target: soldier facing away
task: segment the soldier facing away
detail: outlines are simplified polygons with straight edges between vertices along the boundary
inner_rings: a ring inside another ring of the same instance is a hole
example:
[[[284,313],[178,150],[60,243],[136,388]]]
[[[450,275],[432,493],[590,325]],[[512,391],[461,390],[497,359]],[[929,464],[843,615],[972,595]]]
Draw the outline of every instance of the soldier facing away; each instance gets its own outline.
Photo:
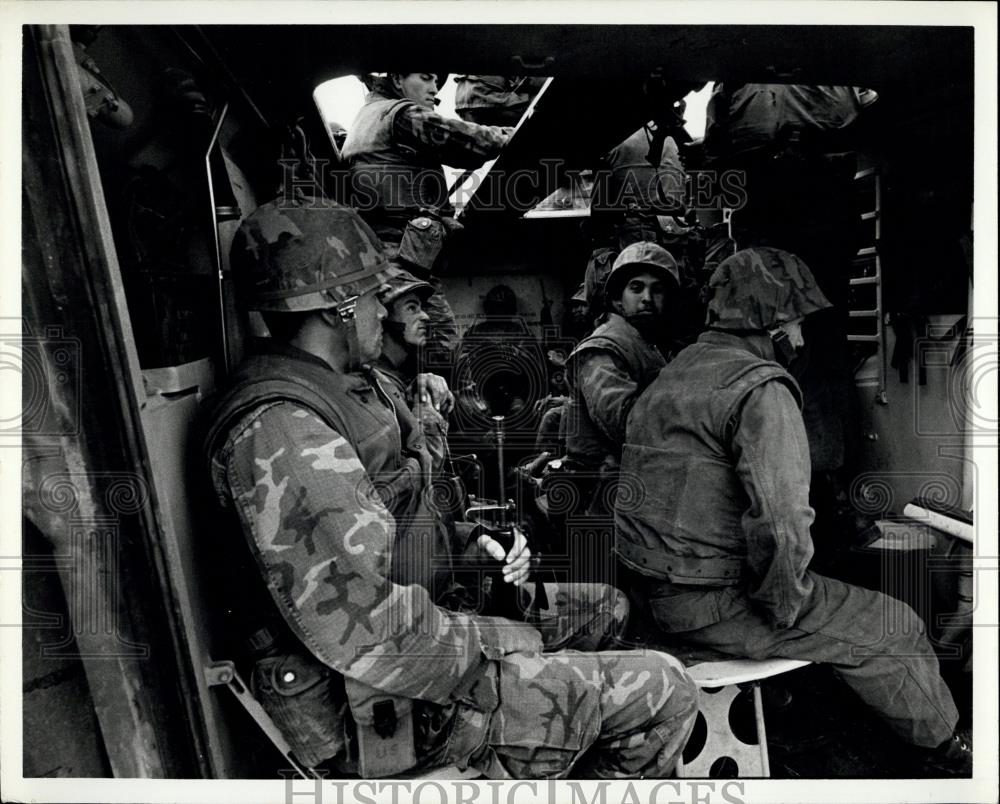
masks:
[[[931,773],[970,774],[972,750],[964,738],[952,734],[959,716],[917,614],[901,602],[880,593],[821,576],[807,569],[814,550],[809,530],[815,516],[809,505],[810,458],[798,385],[782,365],[802,343],[801,320],[830,305],[800,258],[776,248],[742,250],[720,264],[709,281],[714,293],[708,308],[707,331],[666,366],[635,403],[628,420],[621,470],[644,480],[643,495],[616,511],[616,553],[633,578],[630,588],[663,633],[739,657],[803,659],[827,664],[905,741],[920,748],[919,758]]]
[[[451,546],[442,543],[426,485],[430,461],[413,420],[383,389],[378,373],[365,368],[381,354],[384,310],[376,295],[394,274],[372,232],[352,210],[337,206],[321,209],[270,203],[248,216],[234,242],[234,251],[254,277],[250,306],[262,310],[275,338],[263,352],[248,359],[208,409],[204,453],[218,499],[239,521],[231,557],[246,556],[246,575],[236,579],[259,646],[261,625],[272,635],[266,651],[253,660],[254,691],[304,763],[375,777],[444,764],[471,767],[492,778],[565,777],[573,770],[601,777],[665,776],[671,772],[695,720],[697,693],[678,660],[660,652],[543,652],[548,645],[571,644],[559,623],[530,624],[439,605],[428,590],[440,590],[450,571]],[[520,585],[527,577],[526,551],[516,543],[508,554],[487,535],[478,541],[484,553],[502,564],[507,582]]]
[[[393,73],[373,80],[373,85],[348,132],[342,152],[350,167],[354,204],[387,247],[391,261],[428,281],[449,236],[460,227],[455,221],[442,162],[456,168],[477,169],[488,159],[496,156],[508,140],[508,130],[445,117],[434,111],[436,96],[446,76],[433,73]],[[449,353],[458,346],[458,330],[453,313],[435,283],[435,292],[428,301],[432,342]]]

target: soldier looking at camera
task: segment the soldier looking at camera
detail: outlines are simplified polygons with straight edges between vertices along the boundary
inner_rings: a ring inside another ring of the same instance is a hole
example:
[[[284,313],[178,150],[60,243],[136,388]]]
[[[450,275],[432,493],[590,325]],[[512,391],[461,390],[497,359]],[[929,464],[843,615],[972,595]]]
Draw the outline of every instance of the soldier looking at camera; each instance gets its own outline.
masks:
[[[663,312],[666,295],[678,286],[678,270],[673,257],[662,247],[654,243],[640,242],[627,246],[617,258],[605,281],[603,295],[606,311],[604,321],[577,345],[568,359],[566,376],[571,392],[563,413],[561,434],[565,437],[567,455],[573,463],[591,473],[599,473],[599,484],[606,489],[613,486],[619,475],[619,463],[627,418],[636,399],[666,363],[666,359],[654,343],[660,337],[665,326]],[[609,516],[612,510],[607,493],[603,491],[592,495],[590,514]]]

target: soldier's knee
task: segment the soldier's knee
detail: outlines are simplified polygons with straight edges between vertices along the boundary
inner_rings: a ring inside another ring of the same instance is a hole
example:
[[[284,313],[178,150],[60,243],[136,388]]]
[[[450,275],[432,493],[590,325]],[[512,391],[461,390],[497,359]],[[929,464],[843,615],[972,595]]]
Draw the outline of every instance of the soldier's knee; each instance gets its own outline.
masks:
[[[683,721],[693,720],[699,705],[699,689],[696,683],[682,662],[673,656],[661,651],[648,651],[649,655],[657,662],[665,681],[665,704],[660,709],[660,716],[664,719]]]
[[[589,585],[590,589],[592,610],[600,614],[604,625],[604,637],[616,637],[624,634],[628,620],[630,608],[630,603],[628,597],[616,587],[603,583]]]
[[[924,621],[914,609],[904,602],[888,596],[883,596],[881,631],[880,635],[885,652],[894,653],[921,653],[932,651],[926,635],[926,627]]]

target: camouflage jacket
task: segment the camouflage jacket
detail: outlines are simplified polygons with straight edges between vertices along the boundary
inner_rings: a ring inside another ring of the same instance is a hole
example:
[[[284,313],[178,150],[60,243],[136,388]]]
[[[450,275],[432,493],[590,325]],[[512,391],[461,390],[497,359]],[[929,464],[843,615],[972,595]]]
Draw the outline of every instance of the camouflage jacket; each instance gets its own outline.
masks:
[[[372,703],[381,695],[393,696],[405,706],[411,698],[446,706],[462,700],[488,670],[490,659],[518,650],[542,650],[539,633],[525,624],[450,611],[437,606],[425,588],[417,584],[402,586],[392,580],[397,525],[360,458],[357,447],[307,406],[295,401],[269,399],[240,416],[211,451],[210,468],[215,493],[222,504],[234,508],[251,553],[264,578],[274,605],[293,635],[315,659],[345,678],[348,702],[358,725],[372,722]],[[302,712],[282,730],[307,763],[332,755],[341,743],[329,740],[320,747],[297,731]],[[351,375],[353,384],[364,384],[364,377]]]
[[[343,148],[343,156],[349,162],[355,196],[352,203],[374,226],[381,239],[398,242],[405,224],[423,208],[437,210],[443,215],[453,215],[453,210],[447,197],[447,183],[442,164],[457,168],[474,169],[498,154],[509,138],[507,131],[498,127],[482,126],[441,115],[414,102],[375,91],[369,94],[350,129]]]

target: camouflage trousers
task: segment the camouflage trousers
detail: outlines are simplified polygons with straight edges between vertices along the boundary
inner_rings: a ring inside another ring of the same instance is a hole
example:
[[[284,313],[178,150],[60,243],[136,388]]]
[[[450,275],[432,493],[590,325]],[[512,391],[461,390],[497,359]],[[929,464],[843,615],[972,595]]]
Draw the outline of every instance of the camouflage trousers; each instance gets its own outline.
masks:
[[[467,700],[457,706],[446,752],[435,762],[475,768],[490,778],[558,778],[570,775],[609,778],[661,777],[670,774],[686,742],[697,711],[697,691],[680,661],[657,651],[611,651],[621,643],[629,609],[627,597],[613,586],[594,583],[545,583],[545,601],[536,601],[537,588],[525,586],[520,600],[522,618],[541,633],[544,653],[514,652],[497,655]]]
[[[488,685],[496,705],[489,713],[473,707],[460,706],[444,761],[462,767],[473,767],[492,779],[595,778],[670,777],[694,725],[698,704],[697,688],[679,661],[665,653],[647,650],[596,653],[567,650],[554,653],[509,653],[491,663],[489,675],[479,683]]]
[[[622,646],[619,640],[625,631],[629,608],[628,598],[613,586],[597,583],[544,583],[544,589],[547,600],[545,607],[536,607],[534,597],[538,592],[533,586],[528,589],[524,597],[525,608],[523,619],[532,625],[541,633],[546,652],[567,649],[582,651],[607,650]]]

